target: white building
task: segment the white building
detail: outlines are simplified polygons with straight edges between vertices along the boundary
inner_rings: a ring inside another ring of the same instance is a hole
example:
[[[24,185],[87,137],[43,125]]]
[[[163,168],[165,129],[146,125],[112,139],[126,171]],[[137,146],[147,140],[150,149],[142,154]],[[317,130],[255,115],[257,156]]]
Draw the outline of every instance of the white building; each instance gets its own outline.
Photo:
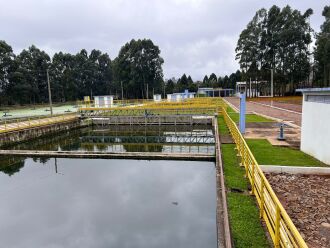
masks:
[[[199,88],[197,93],[200,95],[204,95],[208,97],[221,97],[232,96],[234,91],[233,89],[229,89],[215,88]]]
[[[162,98],[161,99],[161,94],[157,94],[153,95],[153,100],[156,102],[160,102]]]
[[[308,89],[302,89],[296,90],[303,93],[302,123],[301,132],[301,150],[306,153],[313,156],[321,161],[325,163],[330,164],[330,100],[330,88],[312,88]]]
[[[248,82],[236,82],[236,94],[243,92],[245,92],[247,97],[266,97],[271,95],[271,87],[269,82],[267,81],[250,81]]]
[[[109,96],[94,96],[94,104],[96,108],[108,108],[113,106],[113,96],[107,95]]]
[[[179,102],[186,99],[193,98],[194,98],[196,93],[194,92],[188,92],[188,90],[184,90],[186,91],[182,93],[179,93],[167,94],[167,101],[175,102]]]

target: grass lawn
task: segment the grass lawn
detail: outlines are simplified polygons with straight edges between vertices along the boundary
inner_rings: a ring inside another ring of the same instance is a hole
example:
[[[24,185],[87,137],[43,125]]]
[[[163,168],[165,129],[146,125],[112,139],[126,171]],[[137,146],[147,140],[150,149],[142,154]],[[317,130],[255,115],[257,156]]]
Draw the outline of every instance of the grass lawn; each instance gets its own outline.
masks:
[[[273,122],[273,120],[268,119],[264,117],[254,114],[246,114],[246,121],[247,123],[252,122]],[[239,122],[239,113],[228,113],[232,120],[237,123]]]
[[[235,248],[243,248],[250,247],[259,248],[271,247],[266,237],[265,232],[261,225],[259,217],[259,211],[257,207],[254,199],[250,196],[239,193],[229,192],[227,195],[230,220],[231,227],[234,244]]]
[[[327,166],[327,165],[309,155],[308,155],[301,151],[287,147],[283,147],[273,146],[265,139],[246,139],[247,143],[248,144],[258,163],[262,165],[271,165],[304,166]]]
[[[236,113],[237,113],[235,110],[228,105],[227,106],[226,110],[228,114],[229,113],[233,113],[231,112]]]
[[[232,237],[234,242],[234,246],[238,248],[253,247],[270,247],[260,220],[259,217],[259,211],[256,205],[255,198],[244,193],[236,192],[228,192],[227,194],[229,215],[232,232]],[[222,144],[221,147],[224,166],[225,182],[227,188],[230,189],[242,190],[244,192],[248,190],[249,183],[244,177],[245,172],[243,168],[239,166],[237,158],[234,144]]]
[[[218,123],[219,133],[223,135],[227,135],[230,134],[229,129],[228,130],[226,123],[225,125],[225,121],[223,115],[219,115],[218,118]]]

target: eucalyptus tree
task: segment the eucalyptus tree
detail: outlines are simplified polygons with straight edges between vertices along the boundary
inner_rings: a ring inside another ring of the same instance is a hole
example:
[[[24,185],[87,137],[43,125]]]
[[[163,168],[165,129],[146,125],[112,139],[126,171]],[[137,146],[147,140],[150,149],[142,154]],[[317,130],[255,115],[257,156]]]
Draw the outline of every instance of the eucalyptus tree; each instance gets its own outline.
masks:
[[[150,39],[136,40],[134,39],[127,43],[121,48],[118,56],[114,62],[114,80],[116,81],[117,87],[123,85],[123,88],[127,95],[127,97],[134,98],[149,98],[151,94],[151,89],[160,90],[162,86],[163,76],[162,64],[165,62],[160,55],[160,50],[158,46],[154,45]]]
[[[283,95],[288,85],[292,94],[298,85],[308,80],[309,72],[310,74],[309,47],[311,40],[311,30],[308,19],[313,12],[310,8],[302,14],[297,10],[293,10],[289,5],[281,9],[274,5],[268,11],[264,9],[259,10],[241,33],[236,48],[236,58],[239,62],[243,76],[243,80],[248,81],[249,78],[256,79],[262,79],[269,78],[269,70],[273,69],[276,73],[277,86],[280,90]]]
[[[59,52],[54,54],[52,61],[50,72],[51,81],[52,89],[52,94],[53,100],[59,102],[63,102],[77,99],[79,98],[78,93],[79,85],[75,79],[73,73],[73,69],[75,65],[75,56],[70,54],[66,53]]]
[[[10,81],[16,66],[15,61],[15,55],[13,52],[12,47],[5,42],[0,40],[0,97],[0,104],[8,103],[8,96],[7,98],[8,89],[10,85]]]
[[[50,65],[50,59],[49,55],[45,52],[40,50],[35,46],[33,45],[26,50],[24,49],[16,58],[17,67],[12,77],[12,81],[10,84],[10,89],[8,93],[11,96],[14,103],[33,103],[48,102],[48,96],[47,79],[46,72]]]
[[[321,32],[317,34],[316,44],[315,51],[316,76],[317,84],[320,86],[330,86],[330,5],[324,7],[322,14],[325,18],[324,22],[321,26]]]

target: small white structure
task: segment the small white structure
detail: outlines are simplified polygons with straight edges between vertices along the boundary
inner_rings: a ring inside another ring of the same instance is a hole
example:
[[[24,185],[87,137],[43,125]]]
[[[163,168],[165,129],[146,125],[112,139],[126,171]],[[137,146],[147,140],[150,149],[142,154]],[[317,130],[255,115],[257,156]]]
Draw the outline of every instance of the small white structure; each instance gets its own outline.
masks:
[[[325,163],[330,164],[330,100],[330,88],[312,88],[308,89],[298,89],[297,91],[303,93],[302,123],[301,132],[301,150],[306,153],[313,156],[321,161]]]
[[[174,102],[179,102],[185,100],[185,99],[194,98],[196,93],[194,92],[190,92],[187,90],[184,91],[186,92],[180,93],[167,94],[167,101]]]
[[[153,100],[156,102],[160,102],[162,98],[161,99],[161,94],[157,94],[153,95]]]
[[[113,106],[113,96],[109,95],[107,96],[94,96],[94,103],[96,108],[108,108]]]

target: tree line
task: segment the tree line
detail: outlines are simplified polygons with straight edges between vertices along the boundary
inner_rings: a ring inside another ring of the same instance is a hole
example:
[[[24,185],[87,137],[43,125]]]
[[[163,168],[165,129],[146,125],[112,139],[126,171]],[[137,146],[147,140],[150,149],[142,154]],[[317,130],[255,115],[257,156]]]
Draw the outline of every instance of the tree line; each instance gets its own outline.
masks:
[[[89,53],[84,49],[76,54],[65,53],[61,52],[56,53],[51,57],[45,52],[33,45],[28,48],[23,50],[20,54],[15,55],[11,46],[4,41],[0,41],[0,105],[23,104],[32,104],[48,102],[47,70],[49,73],[49,79],[51,84],[52,98],[53,102],[62,102],[80,100],[85,96],[104,95],[114,95],[123,98],[148,98],[152,97],[152,90],[159,91],[164,88],[162,65],[164,61],[160,56],[160,49],[149,39],[138,40],[133,39],[121,48],[117,57],[113,60],[110,59],[109,55],[98,50],[94,49]]]
[[[4,41],[0,41],[0,105],[44,103],[48,101],[47,70],[51,84],[53,102],[62,102],[80,100],[85,96],[104,95],[113,95],[118,99],[128,99],[133,98],[150,99],[154,93],[164,95],[175,92],[181,92],[186,89],[195,92],[201,87],[208,87],[235,88],[236,82],[241,81],[270,81],[270,69],[274,72],[275,95],[294,94],[296,88],[316,86],[321,87],[330,86],[330,6],[325,6],[322,14],[325,20],[319,33],[315,33],[310,26],[309,19],[313,12],[310,8],[303,13],[288,6],[281,9],[275,5],[268,10],[264,9],[258,10],[255,15],[240,34],[235,51],[241,69],[226,76],[218,76],[214,73],[205,76],[202,81],[194,81],[190,75],[183,74],[179,79],[172,78],[164,81],[162,66],[164,62],[159,47],[149,39],[132,40],[121,47],[118,56],[112,60],[107,53],[94,49],[89,54],[84,48],[76,54],[58,52],[51,57],[45,52],[33,45],[16,55],[11,46]],[[313,36],[316,40],[314,50],[311,46]]]
[[[322,14],[325,18],[324,24],[321,27],[321,32],[317,34],[310,28],[309,18],[313,13],[313,9],[308,9],[303,13],[288,6],[281,9],[275,5],[268,10],[263,8],[257,11],[255,15],[242,32],[239,37],[236,48],[236,58],[240,64],[242,80],[247,82],[251,79],[257,81],[270,80],[270,70],[274,71],[274,79],[275,91],[276,95],[293,94],[298,87],[330,86],[330,6],[325,7]],[[313,35],[316,39],[316,44],[313,54],[311,45]]]

